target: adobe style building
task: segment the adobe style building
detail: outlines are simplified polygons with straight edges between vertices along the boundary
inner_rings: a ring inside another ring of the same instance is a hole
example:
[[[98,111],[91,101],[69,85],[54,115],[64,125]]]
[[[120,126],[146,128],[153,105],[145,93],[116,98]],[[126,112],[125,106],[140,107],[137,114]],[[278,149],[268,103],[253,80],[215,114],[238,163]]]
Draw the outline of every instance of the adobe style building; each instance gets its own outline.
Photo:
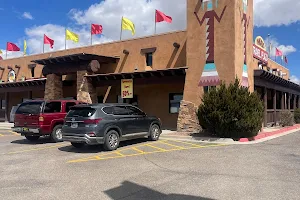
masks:
[[[289,70],[269,59],[266,50],[266,45],[261,37],[253,38],[253,0],[214,0],[203,2],[199,0],[187,0],[187,30],[151,36],[60,51],[4,60],[0,61],[0,73],[2,82],[0,88],[1,109],[0,114],[3,120],[9,120],[9,114],[12,107],[27,99],[42,98],[49,99],[72,98],[91,103],[114,102],[124,102],[131,103],[139,107],[150,115],[155,115],[162,120],[163,128],[181,131],[198,131],[200,128],[197,121],[196,112],[198,106],[201,102],[201,96],[212,87],[219,85],[221,80],[227,83],[234,81],[236,76],[240,79],[243,86],[249,87],[250,91],[258,91],[261,95],[265,105],[264,126],[278,122],[278,115],[281,110],[299,107],[300,86],[289,81]]]

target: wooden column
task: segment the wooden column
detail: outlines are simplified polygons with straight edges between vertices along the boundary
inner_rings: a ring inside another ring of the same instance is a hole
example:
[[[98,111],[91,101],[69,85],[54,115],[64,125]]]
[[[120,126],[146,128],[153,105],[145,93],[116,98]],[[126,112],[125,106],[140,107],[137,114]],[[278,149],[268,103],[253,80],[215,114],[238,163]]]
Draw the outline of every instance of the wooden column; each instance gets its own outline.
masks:
[[[297,95],[293,94],[293,110],[296,110],[296,96]]]
[[[263,95],[264,109],[264,127],[267,127],[267,89],[265,86],[263,89]]]
[[[274,114],[273,112],[275,126],[276,126],[277,120],[277,107],[276,109],[277,105],[277,102],[276,95],[277,97],[276,93],[277,93],[275,89],[273,91],[273,104]]]
[[[5,94],[5,122],[8,122],[9,120],[9,115],[11,115],[7,112],[10,112],[8,110],[9,104],[8,106],[9,98],[9,94],[7,91]]]
[[[291,108],[291,94],[289,93],[287,93],[287,99],[288,103],[287,101],[288,105],[287,103],[287,109],[290,110]]]
[[[297,104],[298,107],[296,108],[300,108],[300,96],[298,94],[297,97],[297,101],[298,99]]]
[[[281,94],[281,110],[284,110],[285,108],[285,99],[284,92],[280,92]]]
[[[28,99],[32,99],[32,91],[28,91]]]

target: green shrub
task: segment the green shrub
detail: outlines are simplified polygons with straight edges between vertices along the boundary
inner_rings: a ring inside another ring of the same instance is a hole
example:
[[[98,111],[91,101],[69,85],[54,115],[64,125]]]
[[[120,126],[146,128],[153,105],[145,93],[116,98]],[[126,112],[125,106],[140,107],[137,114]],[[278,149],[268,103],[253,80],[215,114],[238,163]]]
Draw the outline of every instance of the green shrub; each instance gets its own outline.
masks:
[[[263,113],[264,109],[263,104],[256,92],[250,93],[247,88],[241,87],[238,79],[236,78],[235,82],[227,87],[224,83],[221,83],[220,87],[216,89],[211,90],[202,97],[202,103],[199,107],[198,112],[198,116],[199,122],[203,129],[207,129],[210,133],[216,135],[220,137],[232,138],[236,138],[251,137],[256,136],[261,128],[263,120]]]
[[[294,117],[293,113],[292,113],[289,111],[282,111],[280,114],[280,125],[284,127],[286,126],[290,126],[294,125]]]
[[[294,120],[296,124],[300,124],[300,108],[296,108],[298,109],[295,109],[294,114]]]

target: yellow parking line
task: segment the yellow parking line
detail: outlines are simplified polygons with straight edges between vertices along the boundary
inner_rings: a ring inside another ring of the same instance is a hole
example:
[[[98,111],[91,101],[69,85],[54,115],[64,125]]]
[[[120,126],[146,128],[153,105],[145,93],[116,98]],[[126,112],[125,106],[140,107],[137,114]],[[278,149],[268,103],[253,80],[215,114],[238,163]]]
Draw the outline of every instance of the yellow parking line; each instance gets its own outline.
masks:
[[[21,135],[15,132],[11,131],[10,130],[11,133],[17,136],[19,136]]]
[[[124,157],[122,156],[126,156],[118,151],[113,152],[117,154],[119,154],[117,155]]]
[[[45,147],[35,148],[23,150],[13,152],[9,152],[6,154],[13,154],[26,152],[33,151],[41,150],[50,149],[52,148],[65,146],[65,144],[62,145],[62,144],[58,145],[50,146]]]
[[[0,134],[0,136],[5,136],[2,134]]]
[[[160,143],[170,146],[180,149],[188,149],[180,146],[179,146],[167,143],[168,142],[159,141]]]
[[[141,153],[145,153],[145,152],[135,147],[132,147],[132,149],[136,151]]]
[[[149,147],[157,149],[163,152],[167,151],[168,150],[164,149],[148,144],[144,145],[146,146],[150,146]]]
[[[179,143],[191,145],[197,147],[202,148],[206,146],[205,144],[205,146],[199,145],[193,143],[180,141],[176,140],[170,140],[172,141],[176,143],[176,142]]]

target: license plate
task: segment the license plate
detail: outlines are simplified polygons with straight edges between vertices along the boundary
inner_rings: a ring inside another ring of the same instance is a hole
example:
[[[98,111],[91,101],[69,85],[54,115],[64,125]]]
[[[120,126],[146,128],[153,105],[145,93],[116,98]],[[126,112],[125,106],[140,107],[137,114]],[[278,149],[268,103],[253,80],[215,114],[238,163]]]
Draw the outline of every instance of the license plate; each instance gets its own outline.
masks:
[[[71,123],[71,128],[77,128],[78,127],[78,123]]]
[[[29,132],[29,128],[23,128],[23,132]]]

